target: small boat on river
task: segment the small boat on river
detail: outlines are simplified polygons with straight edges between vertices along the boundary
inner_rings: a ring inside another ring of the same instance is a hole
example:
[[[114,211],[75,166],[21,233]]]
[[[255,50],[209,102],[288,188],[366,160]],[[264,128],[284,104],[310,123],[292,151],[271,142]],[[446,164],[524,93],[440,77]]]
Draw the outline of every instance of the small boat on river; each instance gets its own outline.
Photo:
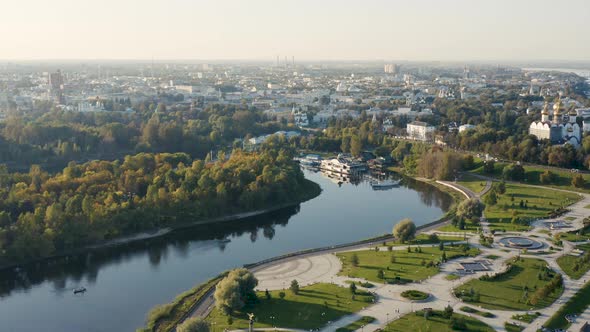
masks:
[[[373,190],[384,190],[399,186],[401,180],[383,180],[385,181],[373,182],[372,181],[371,186]]]

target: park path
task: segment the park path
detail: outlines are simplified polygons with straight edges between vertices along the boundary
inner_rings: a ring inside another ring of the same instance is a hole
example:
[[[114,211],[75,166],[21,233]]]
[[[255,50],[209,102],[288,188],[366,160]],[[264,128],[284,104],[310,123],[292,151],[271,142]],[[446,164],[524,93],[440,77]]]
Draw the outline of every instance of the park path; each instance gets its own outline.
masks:
[[[376,302],[364,308],[360,311],[328,324],[321,331],[328,332],[347,325],[365,316],[376,317],[375,321],[363,327],[362,331],[373,331],[381,329],[391,321],[411,312],[425,308],[442,309],[448,305],[452,306],[456,312],[479,319],[497,331],[505,331],[504,322],[512,322],[525,326],[525,331],[536,331],[539,327],[583,286],[585,280],[590,280],[590,270],[579,280],[573,280],[566,275],[556,263],[558,257],[571,251],[575,246],[564,240],[563,251],[546,255],[521,255],[525,257],[530,257],[545,260],[550,267],[564,276],[564,291],[561,297],[548,307],[538,310],[542,314],[531,325],[511,319],[513,315],[525,311],[494,310],[481,309],[493,313],[496,317],[488,318],[459,311],[462,306],[469,306],[477,309],[481,308],[462,302],[454,296],[453,291],[456,287],[482,275],[482,272],[463,276],[457,280],[447,280],[445,276],[456,272],[458,265],[456,259],[441,265],[441,272],[436,275],[421,282],[404,285],[393,285],[374,283],[376,287],[367,290],[375,293]],[[334,249],[293,257],[259,266],[251,270],[262,280],[259,289],[286,289],[294,276],[293,271],[310,272],[307,279],[301,281],[303,285],[319,282],[329,282],[345,287],[350,286],[346,281],[353,280],[361,282],[366,280],[336,275],[340,269],[340,261],[333,253],[344,251],[373,249],[383,241],[375,242]],[[469,236],[468,242],[482,251],[480,257],[494,255],[500,257],[492,261],[491,273],[501,273],[506,267],[505,262],[519,254],[517,250],[509,251],[495,243],[489,248],[479,245],[479,235],[465,232],[458,235]],[[588,210],[584,207],[590,204],[590,195],[574,192],[583,198],[569,207],[570,211],[558,219],[572,217],[574,229],[582,228],[582,218],[588,215]],[[486,180],[486,185],[480,193],[475,193],[467,188],[451,182],[437,181],[458,191],[468,198],[480,198],[491,189],[492,179],[483,176]],[[431,294],[430,298],[422,302],[411,302],[401,297],[399,293],[410,289],[419,289]],[[203,303],[197,306],[194,314],[205,317],[214,306],[212,292]],[[546,242],[548,235],[539,231],[543,229],[542,222],[534,222],[531,231],[518,233],[525,236],[533,234]],[[575,325],[581,324],[590,318],[590,309],[581,315]],[[483,233],[489,233],[488,222],[482,217],[481,225]],[[431,233],[442,224],[438,224],[421,230],[421,232]],[[548,187],[541,187],[545,189],[572,192]],[[405,246],[393,248],[397,250],[405,250]],[[440,234],[446,234],[446,232],[436,232]],[[380,250],[386,250],[383,246]],[[293,329],[286,330],[298,331]]]

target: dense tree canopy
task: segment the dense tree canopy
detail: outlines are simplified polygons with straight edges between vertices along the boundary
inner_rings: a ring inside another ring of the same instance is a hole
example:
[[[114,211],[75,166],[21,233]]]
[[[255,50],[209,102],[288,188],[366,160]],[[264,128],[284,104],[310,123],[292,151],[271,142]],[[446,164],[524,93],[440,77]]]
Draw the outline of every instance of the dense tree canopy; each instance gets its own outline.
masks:
[[[70,249],[142,230],[215,217],[232,213],[265,208],[299,200],[313,190],[297,165],[292,162],[293,151],[279,147],[285,143],[273,136],[259,153],[246,153],[236,149],[227,160],[219,160],[213,163],[206,163],[183,153],[139,154],[125,157],[122,162],[94,161],[79,165],[72,162],[60,173],[52,175],[33,165],[28,173],[9,173],[5,167],[0,168],[0,263],[11,262],[50,255],[56,252]]]

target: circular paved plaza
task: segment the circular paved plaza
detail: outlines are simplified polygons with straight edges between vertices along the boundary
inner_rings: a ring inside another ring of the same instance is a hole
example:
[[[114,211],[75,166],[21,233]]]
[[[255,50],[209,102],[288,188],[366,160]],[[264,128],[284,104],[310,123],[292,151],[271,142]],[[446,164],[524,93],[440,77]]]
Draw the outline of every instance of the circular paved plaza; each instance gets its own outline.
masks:
[[[338,274],[341,268],[341,262],[335,255],[329,254],[324,255],[300,258],[296,258],[259,270],[254,273],[259,282],[257,290],[271,290],[284,289],[289,287],[292,280],[297,280],[300,286],[303,286],[318,282],[330,282],[332,277]]]

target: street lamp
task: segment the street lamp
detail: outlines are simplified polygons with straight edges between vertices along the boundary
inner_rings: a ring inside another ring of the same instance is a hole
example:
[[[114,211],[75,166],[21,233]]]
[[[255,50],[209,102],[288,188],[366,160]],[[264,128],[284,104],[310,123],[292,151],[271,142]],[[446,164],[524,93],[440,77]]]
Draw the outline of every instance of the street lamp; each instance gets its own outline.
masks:
[[[386,313],[387,318],[386,323],[387,325],[389,322],[389,313]]]

